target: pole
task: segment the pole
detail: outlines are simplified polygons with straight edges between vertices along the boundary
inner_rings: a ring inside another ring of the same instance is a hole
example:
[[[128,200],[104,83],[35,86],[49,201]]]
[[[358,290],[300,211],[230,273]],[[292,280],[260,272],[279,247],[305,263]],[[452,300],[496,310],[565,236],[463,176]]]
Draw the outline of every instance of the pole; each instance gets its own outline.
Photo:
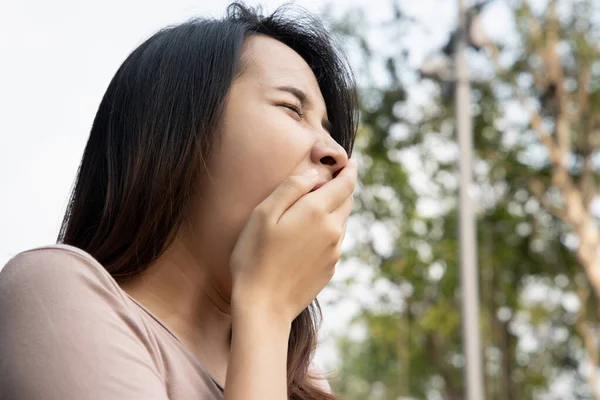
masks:
[[[465,386],[468,400],[483,400],[483,378],[479,323],[479,302],[477,272],[476,237],[476,226],[471,195],[472,177],[472,131],[470,111],[471,93],[469,73],[465,55],[467,35],[467,25],[465,0],[458,0],[459,10],[459,16],[458,39],[455,53],[456,81],[455,99],[456,115],[456,127],[459,146],[460,201],[459,222],[459,256],[461,272],[463,344],[465,358]]]

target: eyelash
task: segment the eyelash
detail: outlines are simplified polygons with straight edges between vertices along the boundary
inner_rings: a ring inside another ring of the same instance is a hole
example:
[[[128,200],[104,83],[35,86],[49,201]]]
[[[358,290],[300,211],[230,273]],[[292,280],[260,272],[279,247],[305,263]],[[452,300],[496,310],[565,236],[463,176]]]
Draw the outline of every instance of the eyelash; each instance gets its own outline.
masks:
[[[292,110],[293,111],[297,113],[300,118],[303,118],[305,114],[304,113],[299,106],[289,103],[283,103],[282,106]]]

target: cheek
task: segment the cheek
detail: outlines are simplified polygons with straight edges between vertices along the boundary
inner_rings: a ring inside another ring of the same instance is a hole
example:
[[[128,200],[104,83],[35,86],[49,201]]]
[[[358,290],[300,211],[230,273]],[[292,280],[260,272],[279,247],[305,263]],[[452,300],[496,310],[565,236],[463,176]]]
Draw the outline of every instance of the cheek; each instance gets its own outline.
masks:
[[[299,122],[274,106],[250,113],[231,113],[224,122],[220,137],[219,146],[215,148],[208,161],[208,166],[211,177],[203,182],[203,199],[199,202],[196,226],[202,245],[203,256],[217,265],[226,263],[241,231],[253,209],[270,194],[286,177],[303,169],[302,164],[308,164],[313,139],[308,131],[304,130]],[[223,278],[228,274],[228,270],[223,270]]]
[[[272,105],[258,103],[241,105],[237,103],[228,107],[220,135],[220,144],[211,155],[209,162],[212,180],[207,189],[207,202],[203,212],[205,221],[210,220],[212,226],[219,226],[211,232],[220,237],[221,245],[227,242],[227,250],[231,250],[240,232],[254,208],[262,201],[288,176],[305,168],[301,164],[308,164],[314,139],[310,132],[302,127],[301,123],[279,108]]]
[[[300,164],[309,159],[311,148],[314,140],[310,132],[302,127],[301,123],[277,107],[269,105],[265,107],[254,107],[251,112],[242,113],[235,124],[231,123],[227,126],[227,130],[223,132],[222,151],[218,168],[222,183],[227,185],[229,194],[235,206],[243,209],[252,208],[266,197],[289,175],[296,172],[301,168]]]

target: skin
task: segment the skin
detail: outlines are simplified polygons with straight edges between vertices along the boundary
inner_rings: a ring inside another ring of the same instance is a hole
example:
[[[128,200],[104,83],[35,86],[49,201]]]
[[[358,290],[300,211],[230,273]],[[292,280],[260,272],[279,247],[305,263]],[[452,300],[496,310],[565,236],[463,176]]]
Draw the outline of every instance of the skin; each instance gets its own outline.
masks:
[[[239,237],[253,210],[289,177],[314,168],[319,172],[307,191],[316,183],[328,182],[349,163],[344,149],[332,139],[326,128],[327,115],[324,101],[315,77],[307,63],[288,46],[265,36],[253,36],[246,40],[242,54],[246,66],[243,72],[232,84],[219,134],[220,139],[208,162],[210,177],[201,180],[197,197],[188,211],[188,218],[178,231],[174,243],[144,274],[122,284],[122,288],[166,323],[207,368],[218,381],[225,385],[232,346],[229,337],[234,320],[248,332],[249,342],[233,342],[239,362],[254,362],[246,350],[265,341],[276,342],[272,360],[274,365],[285,365],[290,320],[288,316],[273,324],[273,318],[277,319],[279,310],[252,316],[246,309],[232,308],[233,285],[230,259]],[[296,87],[306,94],[307,101],[300,116],[289,106],[301,105],[295,95],[277,87]],[[276,327],[267,333],[260,330],[269,323]],[[327,185],[313,193],[324,190]]]

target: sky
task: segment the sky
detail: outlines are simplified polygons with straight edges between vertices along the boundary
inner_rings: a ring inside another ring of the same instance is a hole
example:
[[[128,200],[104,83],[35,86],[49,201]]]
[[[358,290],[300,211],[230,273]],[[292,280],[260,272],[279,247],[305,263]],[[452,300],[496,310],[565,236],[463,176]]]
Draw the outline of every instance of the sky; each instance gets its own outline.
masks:
[[[4,0],[0,5],[0,198],[0,268],[14,255],[26,249],[55,242],[70,191],[95,113],[109,81],[128,54],[154,32],[163,27],[196,16],[221,17],[228,2],[215,0],[126,0],[80,1]],[[413,32],[412,63],[420,63],[431,50],[443,43],[455,17],[456,2],[451,0],[406,0],[401,3],[409,14],[427,23],[427,28]],[[336,354],[330,334],[345,327],[358,307],[356,302],[347,301],[341,306],[324,308],[324,324],[321,333],[322,345],[317,352],[317,362],[323,366],[336,362]],[[318,13],[329,3],[339,12],[357,6],[365,8],[368,22],[384,20],[390,13],[389,0],[296,0],[296,4]],[[494,17],[486,18],[486,28],[492,36],[501,36],[505,30],[506,16],[501,7],[497,7]],[[343,269],[338,268],[334,280],[342,281],[347,275],[358,274],[368,281],[369,272],[352,265],[345,265]],[[250,5],[263,4],[270,12],[283,1],[265,0],[260,2],[246,1]],[[366,294],[367,288],[358,286],[349,296],[360,297]],[[324,299],[335,295],[326,288],[322,294]]]

